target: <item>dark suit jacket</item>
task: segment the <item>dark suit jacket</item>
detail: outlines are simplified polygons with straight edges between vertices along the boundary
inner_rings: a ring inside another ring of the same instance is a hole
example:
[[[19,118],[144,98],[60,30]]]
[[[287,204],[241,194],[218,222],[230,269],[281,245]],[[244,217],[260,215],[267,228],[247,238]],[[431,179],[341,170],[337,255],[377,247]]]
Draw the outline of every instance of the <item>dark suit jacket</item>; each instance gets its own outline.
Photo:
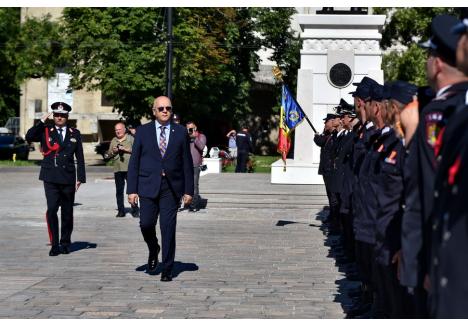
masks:
[[[176,124],[172,123],[171,127],[169,140],[164,157],[161,156],[157,139],[155,122],[153,121],[137,128],[131,156],[129,163],[127,179],[127,194],[137,193],[141,197],[156,198],[159,194],[161,182],[162,174],[164,172],[172,189],[179,198],[186,194],[193,196],[194,190],[193,164],[190,149],[190,141],[186,128]]]
[[[66,135],[64,140],[57,151],[53,151],[44,157],[41,163],[41,167],[39,179],[48,182],[60,184],[75,184],[77,178],[82,183],[86,182],[85,166],[81,135],[78,129],[67,127]],[[29,129],[26,135],[27,142],[41,142],[41,152],[46,154],[49,150],[47,143],[52,146],[59,142],[59,135],[54,125],[46,125],[41,121]],[[46,141],[46,128],[48,129],[49,139]],[[77,169],[75,169],[74,157],[76,157],[77,163]]]

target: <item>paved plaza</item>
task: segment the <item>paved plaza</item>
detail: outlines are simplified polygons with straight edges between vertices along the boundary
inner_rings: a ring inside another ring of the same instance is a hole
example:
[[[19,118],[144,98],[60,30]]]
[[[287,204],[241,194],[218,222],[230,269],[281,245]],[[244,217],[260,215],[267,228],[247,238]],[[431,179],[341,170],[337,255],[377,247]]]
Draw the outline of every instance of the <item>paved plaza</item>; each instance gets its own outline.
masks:
[[[45,219],[45,200],[42,182],[37,179],[39,169],[35,167],[13,168],[0,167],[0,204],[2,208],[0,218],[0,318],[343,318],[350,303],[347,291],[357,285],[345,279],[342,268],[336,266],[331,247],[334,241],[324,234],[320,221],[324,214],[323,207],[327,203],[324,186],[271,185],[269,174],[210,174],[202,177],[200,182],[201,194],[207,201],[206,208],[196,213],[182,212],[178,214],[176,263],[173,282],[161,283],[158,275],[150,275],[145,272],[147,249],[139,230],[138,221],[128,213],[125,218],[116,218],[115,190],[112,169],[103,167],[88,167],[88,182],[82,186],[76,196],[75,221],[71,254],[49,257],[48,237]]]

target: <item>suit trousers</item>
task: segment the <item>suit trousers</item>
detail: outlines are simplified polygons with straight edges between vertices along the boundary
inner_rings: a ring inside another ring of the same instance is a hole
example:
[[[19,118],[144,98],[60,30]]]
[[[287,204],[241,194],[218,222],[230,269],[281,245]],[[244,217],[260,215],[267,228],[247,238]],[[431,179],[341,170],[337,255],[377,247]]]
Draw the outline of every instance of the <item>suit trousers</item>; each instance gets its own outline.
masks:
[[[44,181],[44,187],[47,203],[47,211],[46,215],[49,233],[51,240],[51,245],[56,248],[59,244],[68,245],[71,243],[71,236],[73,229],[73,207],[75,195],[75,184],[58,184]],[[58,210],[61,206],[61,227],[60,242],[59,239],[59,231]]]
[[[160,225],[162,248],[162,258],[163,272],[171,272],[174,264],[176,244],[176,228],[178,204],[180,200],[170,186],[168,179],[162,176],[160,191],[158,197],[152,198],[140,197],[140,225],[141,231],[150,251],[159,246],[155,230],[159,214],[160,220]]]

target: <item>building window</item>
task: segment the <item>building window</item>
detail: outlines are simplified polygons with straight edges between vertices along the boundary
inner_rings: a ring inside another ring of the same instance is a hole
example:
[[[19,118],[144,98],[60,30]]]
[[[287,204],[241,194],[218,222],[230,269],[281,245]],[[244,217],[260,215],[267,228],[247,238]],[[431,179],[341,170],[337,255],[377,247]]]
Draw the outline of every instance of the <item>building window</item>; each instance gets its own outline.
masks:
[[[103,94],[101,94],[101,106],[113,106],[114,104],[108,97]]]
[[[37,99],[34,101],[35,113],[39,113],[42,112],[42,100],[38,99]]]

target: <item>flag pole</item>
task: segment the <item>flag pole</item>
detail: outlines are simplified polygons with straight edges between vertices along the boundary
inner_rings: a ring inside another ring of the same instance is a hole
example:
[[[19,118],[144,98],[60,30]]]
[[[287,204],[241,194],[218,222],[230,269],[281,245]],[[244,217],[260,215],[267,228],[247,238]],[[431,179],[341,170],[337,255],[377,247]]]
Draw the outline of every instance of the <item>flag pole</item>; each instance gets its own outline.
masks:
[[[272,69],[273,71],[273,73],[276,80],[287,87],[284,82],[282,78],[282,73],[280,69],[276,66]],[[298,103],[297,102],[299,110],[300,109],[306,120],[314,132],[314,133],[318,133],[317,131],[309,119],[307,115]]]

